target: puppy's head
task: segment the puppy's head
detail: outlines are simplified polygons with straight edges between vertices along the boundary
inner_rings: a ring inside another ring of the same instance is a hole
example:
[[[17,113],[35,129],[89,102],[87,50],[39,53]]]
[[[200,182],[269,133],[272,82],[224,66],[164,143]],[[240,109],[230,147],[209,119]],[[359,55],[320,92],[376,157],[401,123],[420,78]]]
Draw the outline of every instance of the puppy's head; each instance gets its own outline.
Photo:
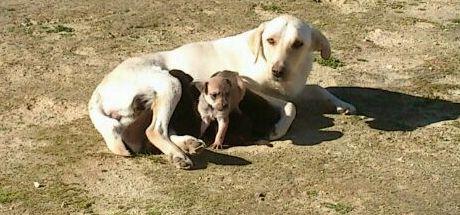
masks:
[[[225,111],[229,110],[229,107],[231,99],[231,92],[232,84],[230,80],[226,78],[221,77],[211,77],[208,81],[204,82],[196,82],[195,86],[197,87],[203,96],[207,104],[208,104],[214,109],[218,111]]]
[[[250,34],[248,43],[250,48],[256,57],[256,61],[261,58],[266,61],[268,71],[271,75],[273,80],[280,81],[290,80],[294,72],[303,72],[302,67],[311,62],[306,62],[309,56],[312,51],[320,51],[323,58],[329,58],[331,52],[329,43],[322,33],[308,25],[301,20],[292,16],[287,15],[283,15],[261,24],[257,29],[253,30]]]

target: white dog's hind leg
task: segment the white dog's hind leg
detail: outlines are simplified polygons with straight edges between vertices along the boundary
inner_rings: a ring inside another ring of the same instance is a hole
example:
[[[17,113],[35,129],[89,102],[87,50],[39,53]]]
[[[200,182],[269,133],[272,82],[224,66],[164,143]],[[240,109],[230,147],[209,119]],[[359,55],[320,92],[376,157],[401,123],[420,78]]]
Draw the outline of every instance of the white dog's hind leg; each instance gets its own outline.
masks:
[[[91,99],[90,99],[88,107],[89,111],[89,116],[97,131],[102,135],[105,142],[108,148],[114,153],[118,155],[127,156],[131,156],[130,152],[126,148],[121,137],[121,129],[122,125],[119,121],[108,116],[104,113],[101,107],[99,92],[97,88],[92,95]]]
[[[156,74],[155,79],[153,83],[158,82],[162,83],[156,85],[155,94],[152,103],[151,109],[153,112],[152,124],[146,129],[146,134],[150,142],[161,151],[165,154],[169,156],[172,162],[177,168],[186,169],[190,169],[193,165],[192,160],[175,144],[170,140],[168,132],[169,124],[170,119],[181,96],[181,86],[180,81],[168,74]]]

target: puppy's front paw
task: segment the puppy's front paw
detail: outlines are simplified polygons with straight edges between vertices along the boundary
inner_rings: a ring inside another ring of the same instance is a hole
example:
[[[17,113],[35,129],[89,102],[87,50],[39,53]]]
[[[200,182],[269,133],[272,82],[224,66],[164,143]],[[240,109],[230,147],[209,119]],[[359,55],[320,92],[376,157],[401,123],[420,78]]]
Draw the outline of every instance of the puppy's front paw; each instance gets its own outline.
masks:
[[[343,114],[348,115],[355,114],[356,112],[356,108],[352,105],[348,103],[344,102],[341,103],[341,104],[336,107],[337,113],[339,114]]]
[[[223,149],[223,144],[218,142],[214,142],[211,146],[212,149]]]
[[[171,162],[177,167],[175,168],[183,169],[187,170],[192,168],[193,167],[193,163],[191,159],[184,155],[185,156],[180,155],[182,156],[172,156]]]

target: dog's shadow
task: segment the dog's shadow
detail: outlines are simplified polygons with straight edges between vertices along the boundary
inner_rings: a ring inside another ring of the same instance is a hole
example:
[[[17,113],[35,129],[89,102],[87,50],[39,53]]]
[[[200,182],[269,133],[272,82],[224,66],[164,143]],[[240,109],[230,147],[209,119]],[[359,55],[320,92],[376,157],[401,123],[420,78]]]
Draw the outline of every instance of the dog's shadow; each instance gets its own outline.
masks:
[[[322,129],[334,126],[333,119],[325,116],[317,111],[307,110],[306,112],[304,107],[298,107],[300,108],[304,108],[303,110],[299,110],[293,123],[289,131],[283,138],[283,140],[292,140],[295,145],[309,146],[319,144],[325,141],[330,141],[335,140],[343,136],[343,133],[339,131],[323,130]]]
[[[427,98],[379,89],[355,87],[332,87],[326,89],[340,98],[354,105],[358,111],[357,115],[362,115],[371,118],[365,122],[372,128],[385,131],[411,131],[437,122],[457,119],[460,115],[460,103],[456,103],[444,100]]]
[[[209,163],[225,166],[227,165],[234,166],[242,166],[251,164],[251,162],[245,159],[238,157],[221,153],[219,153],[205,149],[205,150],[198,155],[191,156],[192,162],[193,160],[194,165],[193,169],[195,170],[202,169],[206,169]]]
[[[371,128],[386,131],[411,131],[437,122],[456,119],[460,117],[460,104],[440,99],[432,99],[379,89],[355,87],[331,87],[326,89],[335,95],[339,98],[354,105],[358,110],[357,115],[359,115],[367,117],[366,122]],[[294,145],[313,145],[337,139],[343,136],[343,132],[338,131],[324,130],[323,129],[334,126],[333,119],[322,115],[332,108],[313,101],[298,107],[298,114],[292,125],[290,130],[284,138],[292,140]]]

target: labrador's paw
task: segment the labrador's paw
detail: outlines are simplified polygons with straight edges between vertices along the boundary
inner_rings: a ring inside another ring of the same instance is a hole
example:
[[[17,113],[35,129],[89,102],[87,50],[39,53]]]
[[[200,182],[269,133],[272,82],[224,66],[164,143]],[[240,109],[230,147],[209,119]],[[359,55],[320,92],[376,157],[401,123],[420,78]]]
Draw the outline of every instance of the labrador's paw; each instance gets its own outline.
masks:
[[[176,168],[187,170],[191,169],[193,167],[193,163],[191,159],[184,155],[179,155],[175,156],[172,156],[171,161]]]
[[[200,139],[192,137],[191,137],[187,140],[186,140],[184,144],[186,149],[185,152],[192,155],[195,154],[199,154],[205,149],[206,145],[204,141]]]
[[[351,115],[356,113],[356,108],[352,105],[348,103],[344,102],[341,103],[341,104],[336,107],[336,110],[338,114],[340,114]]]

